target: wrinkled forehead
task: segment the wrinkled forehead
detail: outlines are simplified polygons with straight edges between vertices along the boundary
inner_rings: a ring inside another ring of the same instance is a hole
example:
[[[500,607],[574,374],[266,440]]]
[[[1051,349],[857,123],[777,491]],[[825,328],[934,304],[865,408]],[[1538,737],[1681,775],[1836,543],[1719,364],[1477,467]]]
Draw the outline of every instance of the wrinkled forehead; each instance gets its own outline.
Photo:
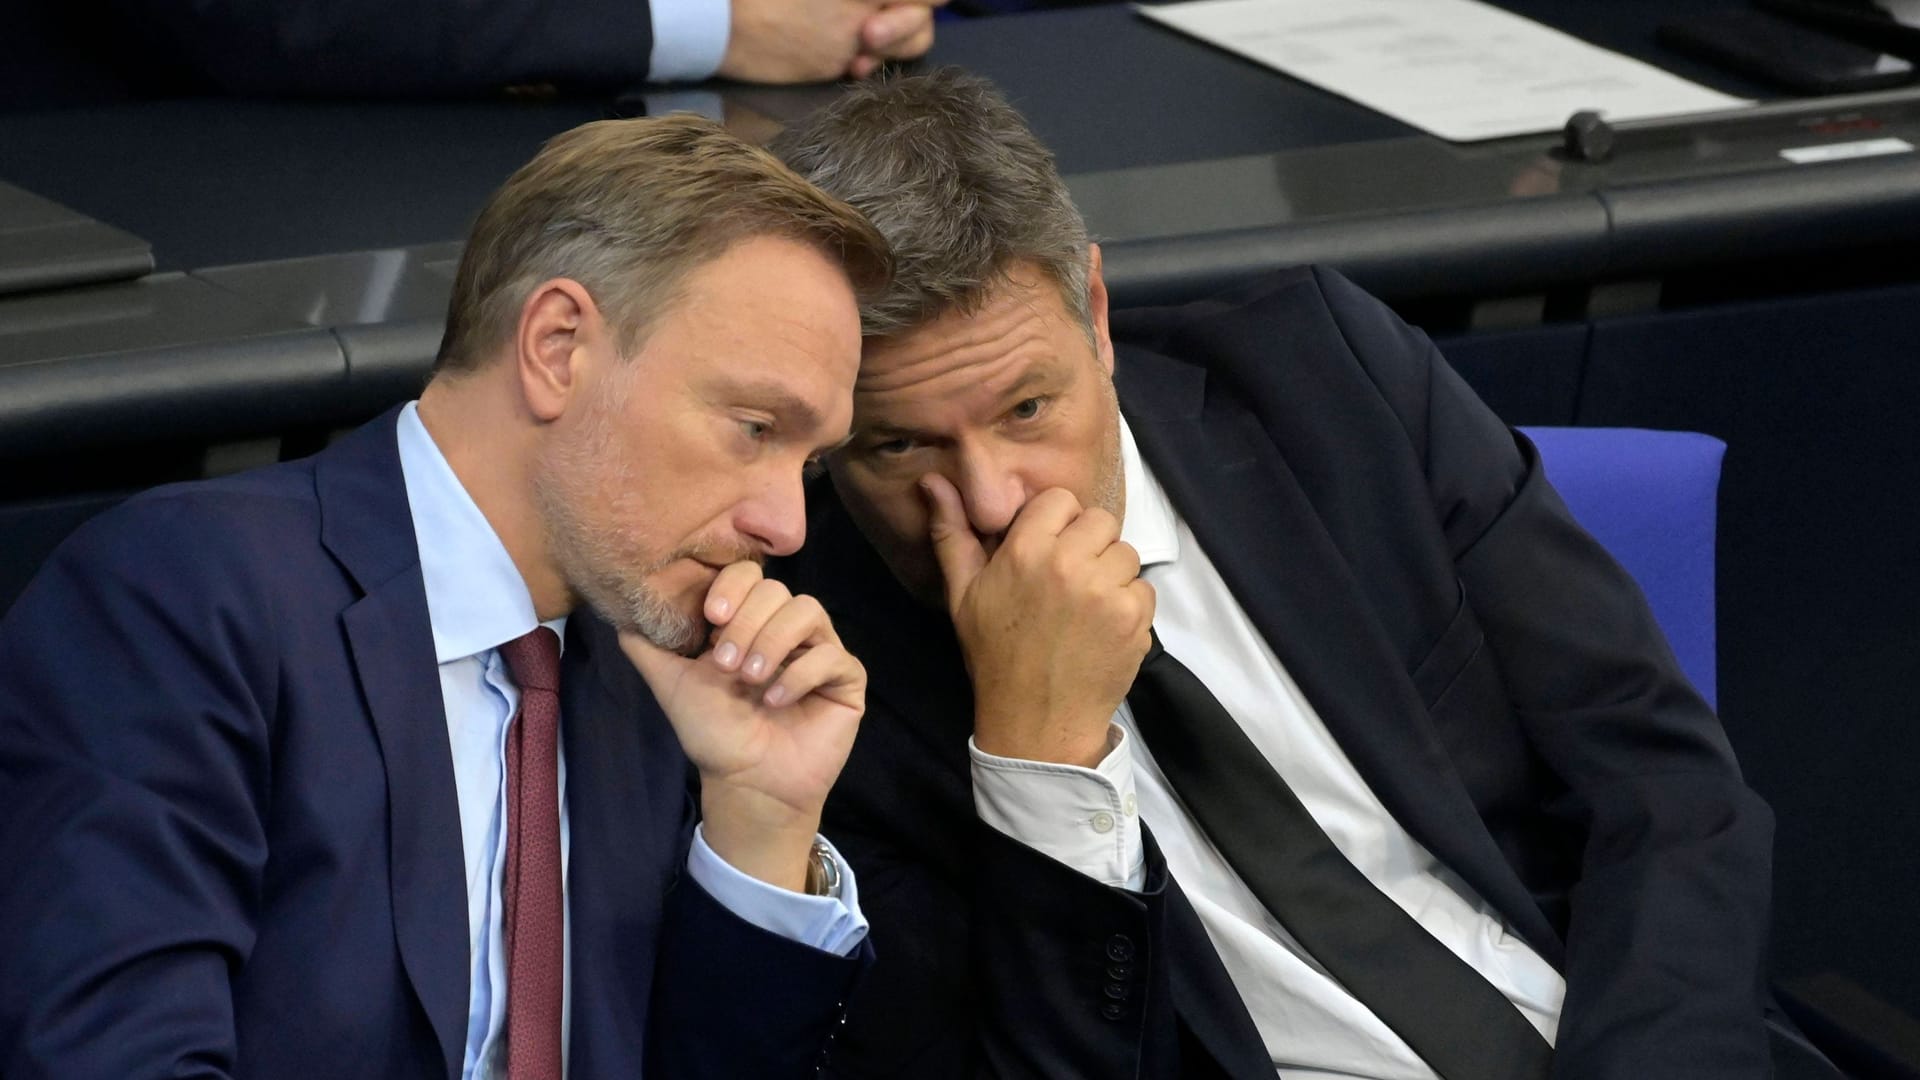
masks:
[[[856,411],[863,415],[997,400],[1022,384],[1073,362],[1079,337],[1051,289],[999,289],[976,312],[953,310],[909,332],[866,341],[855,389]]]

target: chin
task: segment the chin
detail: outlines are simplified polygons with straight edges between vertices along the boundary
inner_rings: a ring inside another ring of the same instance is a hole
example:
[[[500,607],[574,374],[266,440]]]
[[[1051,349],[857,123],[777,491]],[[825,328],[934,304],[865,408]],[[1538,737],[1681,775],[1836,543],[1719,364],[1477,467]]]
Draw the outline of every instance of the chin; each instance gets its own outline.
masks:
[[[703,652],[712,628],[703,613],[704,592],[692,600],[680,598],[669,599],[641,582],[621,582],[618,587],[584,590],[585,598],[593,609],[619,631],[636,635],[662,649],[691,657]]]
[[[713,628],[698,614],[675,610],[650,609],[646,610],[629,610],[620,628],[637,635],[658,647],[690,658],[697,656],[704,651]]]

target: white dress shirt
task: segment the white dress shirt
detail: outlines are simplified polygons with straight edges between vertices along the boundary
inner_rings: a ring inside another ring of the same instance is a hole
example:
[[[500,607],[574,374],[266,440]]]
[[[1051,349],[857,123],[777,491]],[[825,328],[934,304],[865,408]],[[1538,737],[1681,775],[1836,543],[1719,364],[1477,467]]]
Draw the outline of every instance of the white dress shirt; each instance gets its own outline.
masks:
[[[1373,1080],[1434,1080],[1436,1074],[1395,1033],[1331,977],[1267,912],[1171,791],[1124,702],[1114,717],[1110,753],[1095,769],[999,758],[971,746],[976,807],[981,819],[1014,838],[1108,885],[1139,889],[1145,880],[1139,820],[1150,824],[1174,878],[1190,899],[1265,1042],[1279,1077],[1352,1077]],[[1255,627],[1147,468],[1123,420],[1122,437],[1126,498],[1123,538],[1140,552],[1144,577],[1157,591],[1155,629],[1167,650],[1207,686],[1352,864],[1436,938],[1498,988],[1551,1043],[1556,1034],[1565,989],[1564,978],[1522,941],[1508,934],[1499,916],[1404,830],[1375,796]],[[1278,559],[1286,557],[1281,538],[1268,538]]]
[[[653,36],[647,80],[654,83],[695,82],[709,78],[717,72],[724,58],[730,35],[731,6],[728,0],[651,0],[649,7]]]
[[[452,753],[467,885],[470,971],[470,1004],[462,1077],[466,1079],[503,1075],[506,996],[502,886],[506,832],[504,815],[506,735],[520,696],[497,647],[545,624],[565,642],[565,616],[539,624],[529,592],[508,553],[419,420],[415,403],[408,403],[399,416],[397,430],[401,467],[419,552]],[[688,859],[688,874],[730,911],[763,929],[835,954],[849,955],[868,933],[851,870],[842,863],[839,895],[820,898],[779,889],[744,874],[717,857],[697,828]],[[559,762],[561,869],[565,897],[570,841],[564,747]],[[570,975],[563,980],[562,1037],[563,1070],[570,1038]],[[570,920],[563,931],[563,970],[570,970]]]

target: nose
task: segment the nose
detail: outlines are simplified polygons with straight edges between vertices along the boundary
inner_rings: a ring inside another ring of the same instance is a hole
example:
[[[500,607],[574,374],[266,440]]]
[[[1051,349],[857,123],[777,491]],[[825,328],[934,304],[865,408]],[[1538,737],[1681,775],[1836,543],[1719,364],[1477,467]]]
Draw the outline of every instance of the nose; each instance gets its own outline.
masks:
[[[741,505],[736,518],[736,529],[769,556],[777,557],[790,555],[798,551],[804,543],[806,531],[806,513],[803,472],[796,469],[775,479]]]
[[[968,447],[961,450],[956,485],[962,497],[969,520],[976,533],[986,537],[996,537],[1007,530],[1027,498],[1026,485],[1010,461],[981,447]]]

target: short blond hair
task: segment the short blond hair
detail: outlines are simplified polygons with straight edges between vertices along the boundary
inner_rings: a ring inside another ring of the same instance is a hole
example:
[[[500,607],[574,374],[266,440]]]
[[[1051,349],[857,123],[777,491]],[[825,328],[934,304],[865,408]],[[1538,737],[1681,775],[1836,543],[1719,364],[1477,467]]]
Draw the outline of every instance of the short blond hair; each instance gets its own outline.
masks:
[[[495,193],[477,218],[459,264],[434,372],[474,370],[514,334],[527,297],[539,283],[557,278],[573,279],[587,289],[613,325],[623,354],[638,348],[652,319],[671,306],[688,274],[743,239],[772,235],[812,244],[841,266],[863,302],[886,286],[892,271],[886,241],[860,213],[802,179],[772,155],[733,136],[711,121],[690,114],[660,118],[590,122],[555,137]]]

